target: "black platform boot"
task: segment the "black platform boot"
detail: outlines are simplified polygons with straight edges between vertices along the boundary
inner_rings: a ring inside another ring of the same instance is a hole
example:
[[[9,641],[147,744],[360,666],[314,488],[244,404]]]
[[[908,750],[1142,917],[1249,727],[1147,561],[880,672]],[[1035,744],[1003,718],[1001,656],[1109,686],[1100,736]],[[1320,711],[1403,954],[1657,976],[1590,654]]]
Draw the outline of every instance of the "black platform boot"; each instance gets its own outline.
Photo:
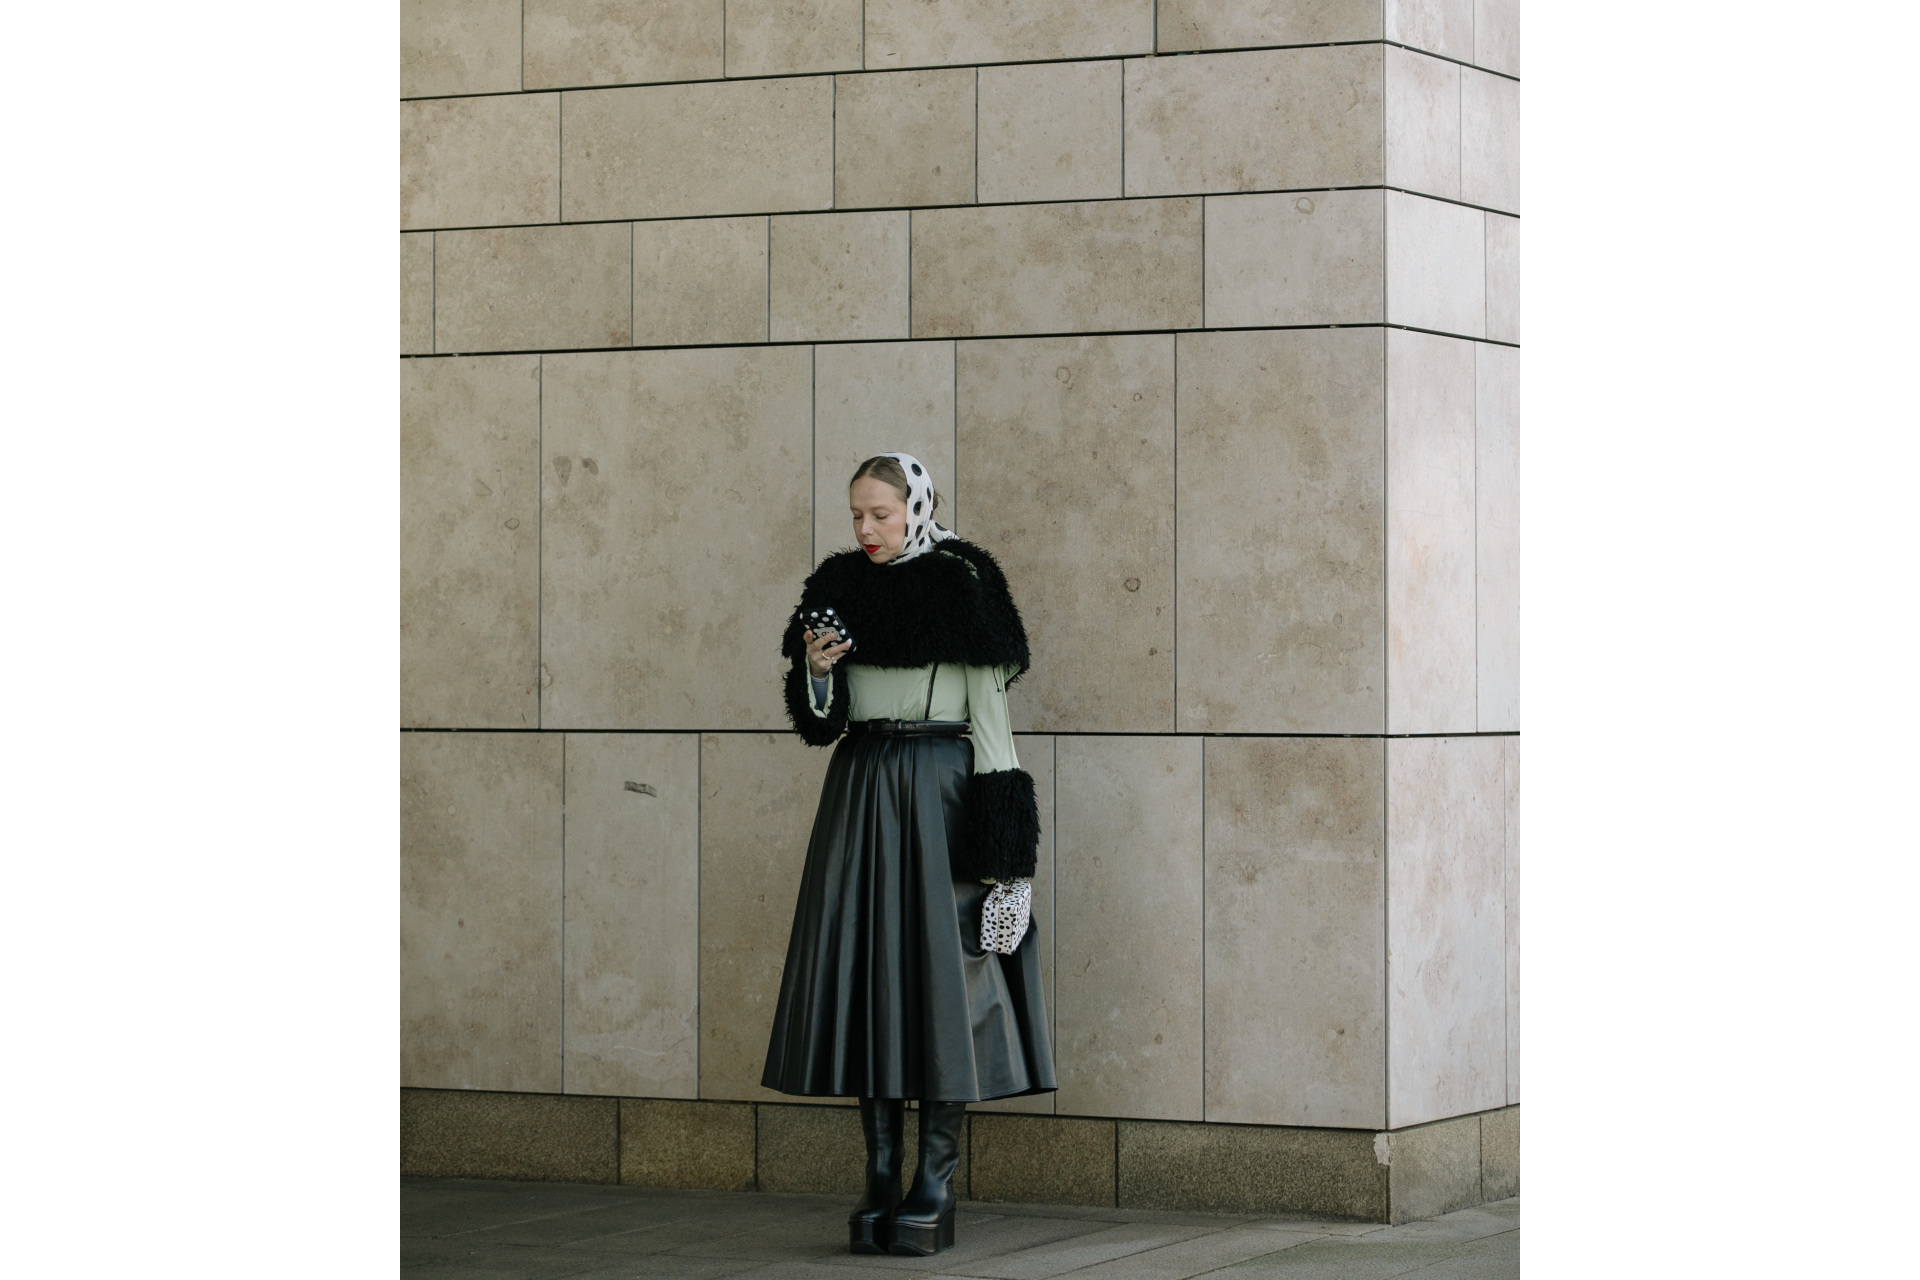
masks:
[[[866,1190],[849,1217],[849,1251],[858,1254],[884,1254],[888,1252],[887,1215],[900,1198],[904,1131],[904,1102],[899,1099],[860,1098],[859,1107],[867,1151]]]
[[[889,1218],[892,1254],[927,1256],[951,1247],[954,1242],[954,1220],[957,1201],[951,1186],[959,1155],[959,1145],[966,1104],[923,1100],[920,1105],[919,1166],[911,1189]]]

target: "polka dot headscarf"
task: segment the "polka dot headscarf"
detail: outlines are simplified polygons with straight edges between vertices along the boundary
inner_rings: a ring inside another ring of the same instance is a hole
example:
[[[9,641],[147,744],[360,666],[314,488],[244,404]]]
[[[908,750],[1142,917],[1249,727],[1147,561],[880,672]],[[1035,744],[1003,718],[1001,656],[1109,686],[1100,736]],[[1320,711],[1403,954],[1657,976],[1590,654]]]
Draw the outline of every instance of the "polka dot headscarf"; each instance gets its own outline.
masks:
[[[958,536],[932,519],[934,487],[928,471],[917,458],[905,453],[891,453],[882,455],[896,460],[905,472],[909,487],[906,534],[901,553],[888,563],[900,564],[925,553],[942,541]]]

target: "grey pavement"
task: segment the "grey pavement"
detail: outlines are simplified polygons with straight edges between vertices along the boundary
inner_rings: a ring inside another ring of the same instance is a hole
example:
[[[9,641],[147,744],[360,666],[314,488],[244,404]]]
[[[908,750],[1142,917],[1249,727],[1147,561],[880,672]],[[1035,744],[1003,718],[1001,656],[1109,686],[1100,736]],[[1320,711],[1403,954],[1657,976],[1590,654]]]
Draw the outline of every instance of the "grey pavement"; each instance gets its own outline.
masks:
[[[789,1194],[654,1191],[612,1186],[402,1178],[402,1275],[405,1280],[623,1280],[630,1277],[739,1277],[754,1280],[936,1280],[946,1277],[992,1280],[1182,1280],[1203,1275],[1228,1280],[1390,1280],[1515,1280],[1519,1274],[1519,1200],[1515,1198],[1395,1227],[1329,1220],[964,1202],[957,1219],[955,1248],[928,1259],[848,1255],[845,1220],[851,1197]]]

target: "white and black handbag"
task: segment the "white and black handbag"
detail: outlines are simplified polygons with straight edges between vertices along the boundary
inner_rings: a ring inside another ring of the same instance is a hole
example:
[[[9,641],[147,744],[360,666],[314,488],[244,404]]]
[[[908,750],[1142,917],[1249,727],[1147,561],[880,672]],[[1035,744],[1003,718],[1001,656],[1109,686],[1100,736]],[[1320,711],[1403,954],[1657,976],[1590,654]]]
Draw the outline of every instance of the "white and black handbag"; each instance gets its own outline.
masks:
[[[1032,919],[1032,885],[1028,880],[1010,880],[996,884],[984,900],[981,909],[981,945],[983,950],[1005,955],[1014,955],[1026,933]]]

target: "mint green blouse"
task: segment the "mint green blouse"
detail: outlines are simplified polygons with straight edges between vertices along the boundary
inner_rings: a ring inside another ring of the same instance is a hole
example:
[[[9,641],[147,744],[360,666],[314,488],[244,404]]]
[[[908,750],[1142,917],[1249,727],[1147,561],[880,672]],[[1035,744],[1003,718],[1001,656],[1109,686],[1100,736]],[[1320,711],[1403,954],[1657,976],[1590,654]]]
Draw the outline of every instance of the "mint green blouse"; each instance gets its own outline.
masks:
[[[1013,741],[1006,695],[1006,680],[1017,669],[1011,664],[995,667],[965,666],[948,663],[914,669],[875,667],[848,662],[845,667],[849,692],[849,721],[879,719],[969,721],[974,754],[973,771],[979,773],[1014,770],[1020,768]],[[809,694],[813,713],[825,719],[827,706],[816,692]],[[931,713],[928,709],[929,678],[933,680]]]

